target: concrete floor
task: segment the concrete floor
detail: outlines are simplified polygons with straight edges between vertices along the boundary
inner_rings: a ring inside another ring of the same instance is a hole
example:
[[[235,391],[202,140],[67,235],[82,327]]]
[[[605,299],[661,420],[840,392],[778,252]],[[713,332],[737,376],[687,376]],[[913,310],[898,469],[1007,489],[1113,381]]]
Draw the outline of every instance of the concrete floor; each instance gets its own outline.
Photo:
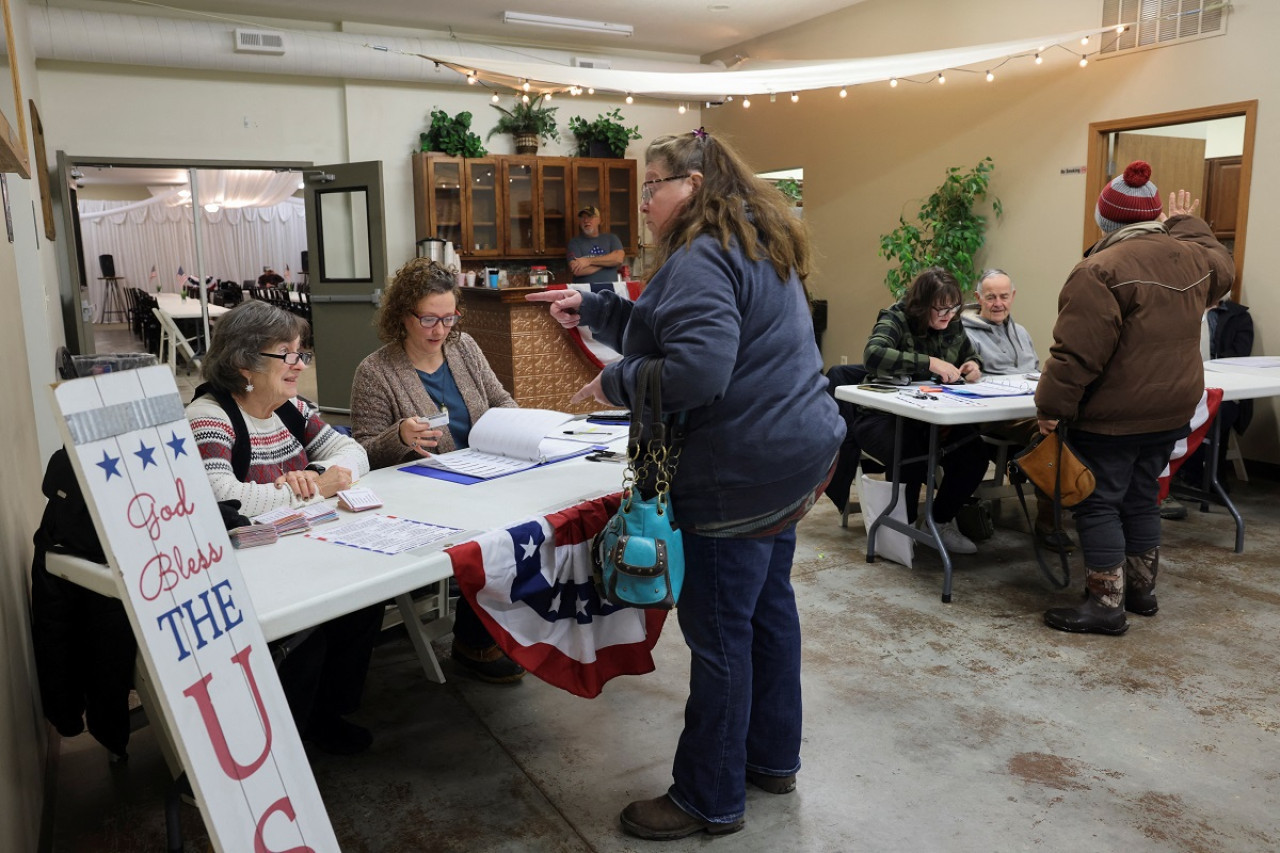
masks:
[[[357,757],[313,756],[313,768],[344,851],[618,851],[716,849],[731,851],[1185,851],[1221,853],[1280,849],[1280,698],[1276,674],[1280,614],[1275,555],[1280,549],[1280,484],[1255,478],[1232,489],[1248,525],[1245,555],[1232,554],[1234,527],[1222,509],[1165,524],[1159,616],[1134,618],[1125,637],[1075,636],[1051,631],[1040,623],[1044,607],[1074,602],[1079,590],[1055,592],[1040,578],[1016,501],[1006,501],[998,513],[996,535],[974,556],[957,558],[954,602],[940,603],[941,569],[935,553],[920,548],[914,569],[864,559],[865,537],[858,515],[842,530],[835,508],[824,502],[801,523],[794,577],[804,630],[805,743],[797,793],[777,797],[750,788],[745,831],[714,840],[703,834],[664,845],[631,839],[618,829],[617,814],[627,802],[665,791],[686,693],[688,653],[671,619],[656,650],[657,672],[613,681],[596,700],[583,700],[531,678],[507,687],[476,683],[446,664],[447,684],[427,683],[406,640],[391,635],[376,653],[363,708],[354,718],[375,732],[374,748]],[[112,766],[88,735],[62,741],[56,777],[53,850],[87,852],[164,850],[162,794],[166,773],[149,728],[135,732],[128,763]],[[199,813],[183,806],[187,851],[208,849]]]

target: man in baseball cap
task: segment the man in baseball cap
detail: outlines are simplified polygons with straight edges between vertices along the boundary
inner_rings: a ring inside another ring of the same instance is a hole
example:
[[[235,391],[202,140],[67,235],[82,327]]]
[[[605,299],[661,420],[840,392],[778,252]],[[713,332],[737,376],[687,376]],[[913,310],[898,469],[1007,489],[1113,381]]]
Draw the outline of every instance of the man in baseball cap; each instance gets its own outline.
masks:
[[[581,234],[570,239],[567,252],[570,271],[575,283],[588,282],[593,284],[592,291],[599,289],[596,285],[612,284],[618,276],[617,268],[626,262],[624,247],[615,235],[600,232],[601,214],[597,207],[588,204],[577,212]]]

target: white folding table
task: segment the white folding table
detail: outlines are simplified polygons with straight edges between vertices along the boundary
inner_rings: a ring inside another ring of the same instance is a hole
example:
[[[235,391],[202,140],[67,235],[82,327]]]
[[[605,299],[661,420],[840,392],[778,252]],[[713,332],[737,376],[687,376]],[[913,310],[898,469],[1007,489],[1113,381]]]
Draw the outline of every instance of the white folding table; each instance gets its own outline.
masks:
[[[867,562],[875,561],[875,536],[883,525],[936,548],[942,560],[944,573],[942,602],[950,602],[952,594],[952,563],[932,518],[934,475],[938,460],[938,428],[944,426],[1004,421],[1036,416],[1034,395],[975,398],[972,404],[957,405],[938,394],[922,399],[914,396],[914,387],[890,394],[865,390],[853,384],[835,388],[835,397],[896,416],[895,447],[889,473],[892,483],[892,496],[889,506],[867,529]],[[929,424],[929,447],[926,462],[925,503],[924,516],[928,529],[921,530],[888,516],[899,499],[903,418],[909,418]],[[1280,369],[1245,368],[1226,363],[1207,362],[1206,366],[1205,387],[1222,388],[1224,401],[1248,399],[1280,395]],[[1244,522],[1217,478],[1217,457],[1218,425],[1216,417],[1207,439],[1206,486],[1202,498],[1224,505],[1236,524],[1236,553],[1243,552]]]

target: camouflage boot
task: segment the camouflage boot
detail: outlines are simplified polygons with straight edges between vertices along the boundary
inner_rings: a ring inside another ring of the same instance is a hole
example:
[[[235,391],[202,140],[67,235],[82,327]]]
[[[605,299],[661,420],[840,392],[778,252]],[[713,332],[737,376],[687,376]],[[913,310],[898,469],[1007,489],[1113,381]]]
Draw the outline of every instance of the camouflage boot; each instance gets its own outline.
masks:
[[[1154,616],[1158,611],[1158,605],[1154,590],[1159,564],[1159,546],[1139,555],[1126,555],[1125,570],[1125,610],[1143,616]]]
[[[1050,609],[1044,613],[1045,624],[1052,628],[1066,632],[1120,635],[1127,631],[1128,626],[1123,605],[1125,580],[1124,563],[1108,569],[1100,570],[1087,569],[1085,601],[1079,607]]]

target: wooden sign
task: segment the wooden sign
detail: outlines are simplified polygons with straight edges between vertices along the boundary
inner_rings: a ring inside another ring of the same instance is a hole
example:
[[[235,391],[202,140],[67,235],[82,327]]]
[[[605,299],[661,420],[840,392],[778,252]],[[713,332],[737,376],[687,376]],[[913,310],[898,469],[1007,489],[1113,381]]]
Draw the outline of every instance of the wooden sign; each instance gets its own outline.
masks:
[[[132,625],[160,707],[147,709],[150,719],[162,721],[189,776],[213,843],[221,851],[339,851],[337,844],[210,487],[171,372],[164,365],[68,381],[53,390],[64,439]]]

